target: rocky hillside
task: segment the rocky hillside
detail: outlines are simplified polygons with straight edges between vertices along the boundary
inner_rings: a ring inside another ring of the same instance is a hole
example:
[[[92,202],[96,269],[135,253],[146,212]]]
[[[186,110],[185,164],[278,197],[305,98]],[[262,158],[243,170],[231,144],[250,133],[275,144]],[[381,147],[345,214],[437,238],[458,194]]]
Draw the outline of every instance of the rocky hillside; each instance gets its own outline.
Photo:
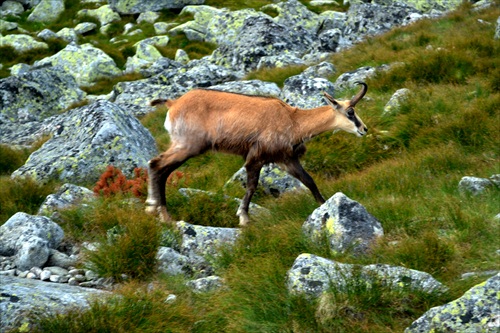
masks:
[[[112,295],[119,282],[133,278],[130,273],[107,277],[83,263],[83,254],[107,245],[93,242],[67,244],[59,212],[70,207],[91,205],[96,199],[89,186],[96,183],[109,165],[119,168],[129,178],[134,176],[134,169],[147,166],[147,161],[158,154],[158,142],[140,120],[156,111],[148,103],[155,98],[177,98],[195,87],[249,94],[278,97],[294,107],[311,108],[326,104],[321,95],[325,90],[336,97],[351,94],[357,82],[373,79],[402,65],[396,62],[373,66],[369,64],[340,73],[331,57],[372,37],[424,20],[443,17],[459,7],[462,1],[354,1],[269,1],[257,9],[236,9],[202,0],[166,1],[87,0],[83,1],[46,0],[11,0],[0,5],[0,144],[18,149],[43,141],[43,145],[31,153],[27,161],[10,175],[15,182],[28,178],[40,183],[56,182],[60,186],[57,192],[48,196],[36,215],[19,212],[0,225],[0,331],[37,329],[35,315],[83,311],[92,307],[91,297],[106,298]],[[310,300],[324,307],[332,290],[343,291],[353,287],[352,280],[369,289],[382,286],[395,295],[402,291],[431,298],[446,294],[450,289],[427,272],[408,268],[403,265],[345,263],[311,253],[300,253],[282,278],[288,294]],[[163,241],[151,242],[155,254],[147,263],[167,276],[184,276],[186,286],[196,294],[210,294],[227,287],[227,279],[219,273],[221,244],[229,248],[244,237],[245,230],[200,225],[179,221],[174,230],[163,231]],[[325,243],[330,254],[368,255],[371,249],[384,235],[384,221],[379,221],[363,205],[338,191],[326,203],[309,214],[301,228],[304,238],[313,243]],[[482,332],[493,332],[499,329],[498,300],[494,292],[500,288],[500,274],[490,271],[491,278],[466,292],[462,297],[431,309],[409,326],[404,332],[429,332],[435,330]],[[271,164],[261,174],[260,184],[266,194],[278,196],[303,190],[303,185]],[[487,178],[465,177],[460,183],[461,191],[479,193],[500,186],[499,175]],[[407,89],[393,91],[383,106],[385,115],[396,114],[412,93]],[[256,73],[291,68],[296,71],[281,83],[251,78]],[[469,10],[475,12],[499,9],[495,0],[476,1]],[[125,232],[119,228],[110,228],[107,232],[108,243],[116,247]],[[197,189],[182,189],[182,195],[193,198],[207,193]],[[252,208],[257,216],[273,214],[269,209],[256,205]],[[187,301],[172,293],[165,301],[165,305]],[[241,169],[228,183],[244,183]],[[188,45],[200,45],[202,54],[194,52]],[[500,38],[498,19],[494,39]],[[96,88],[105,85],[104,93]],[[349,310],[339,309],[339,315]]]

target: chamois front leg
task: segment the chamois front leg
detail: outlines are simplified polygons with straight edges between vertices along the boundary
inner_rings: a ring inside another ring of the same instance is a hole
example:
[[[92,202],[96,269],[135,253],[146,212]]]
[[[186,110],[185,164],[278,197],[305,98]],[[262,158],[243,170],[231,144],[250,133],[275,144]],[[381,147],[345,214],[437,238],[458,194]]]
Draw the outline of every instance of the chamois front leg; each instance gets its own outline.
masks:
[[[285,164],[286,171],[296,178],[300,180],[311,192],[318,203],[321,204],[326,203],[324,198],[319,191],[319,190],[313,179],[304,169],[300,163],[299,159],[293,159]]]
[[[186,149],[171,148],[153,159],[149,163],[149,173],[148,196],[146,203],[146,212],[149,213],[154,214],[158,213],[162,222],[171,222],[172,220],[166,209],[166,183],[169,175],[193,155]]]
[[[257,187],[260,174],[260,170],[262,169],[263,163],[259,162],[247,163],[245,166],[247,173],[247,188],[246,192],[238,209],[236,215],[239,216],[240,221],[239,224],[241,226],[246,226],[250,221],[248,213],[250,204],[252,197],[255,192]]]

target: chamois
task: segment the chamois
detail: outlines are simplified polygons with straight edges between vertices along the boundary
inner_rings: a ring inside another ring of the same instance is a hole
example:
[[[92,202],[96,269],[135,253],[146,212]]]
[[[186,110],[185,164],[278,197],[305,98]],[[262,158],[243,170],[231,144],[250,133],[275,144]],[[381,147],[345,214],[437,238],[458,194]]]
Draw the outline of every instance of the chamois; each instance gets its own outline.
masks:
[[[159,99],[151,101],[152,106],[163,104],[169,108],[164,125],[170,135],[171,141],[170,147],[163,153],[149,161],[149,180],[146,213],[159,213],[162,221],[172,221],[166,208],[165,186],[169,175],[190,158],[212,150],[240,155],[244,158],[247,175],[247,189],[237,212],[242,227],[249,223],[248,211],[250,202],[257,186],[261,168],[267,163],[277,163],[285,168],[287,172],[301,181],[312,193],[317,202],[322,205],[325,201],[313,179],[303,168],[299,160],[306,150],[304,143],[313,137],[330,130],[343,130],[361,137],[367,133],[367,128],[355,112],[354,107],[365,95],[368,88],[365,82],[356,82],[363,87],[351,100],[336,100],[328,94],[323,93],[328,105],[309,109],[293,107],[276,98],[246,95],[205,89],[193,89],[176,100]]]

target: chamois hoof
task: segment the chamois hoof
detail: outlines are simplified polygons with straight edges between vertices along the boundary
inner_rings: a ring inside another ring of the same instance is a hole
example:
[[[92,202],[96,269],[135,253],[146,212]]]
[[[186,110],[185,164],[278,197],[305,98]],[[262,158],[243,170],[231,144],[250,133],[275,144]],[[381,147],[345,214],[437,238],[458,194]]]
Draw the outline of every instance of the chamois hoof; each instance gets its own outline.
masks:
[[[246,216],[240,215],[239,218],[240,221],[239,224],[240,227],[245,227],[249,225],[250,224],[250,220],[248,216]]]
[[[154,215],[157,214],[158,210],[157,211],[157,206],[146,206],[145,208],[145,212],[150,215]]]

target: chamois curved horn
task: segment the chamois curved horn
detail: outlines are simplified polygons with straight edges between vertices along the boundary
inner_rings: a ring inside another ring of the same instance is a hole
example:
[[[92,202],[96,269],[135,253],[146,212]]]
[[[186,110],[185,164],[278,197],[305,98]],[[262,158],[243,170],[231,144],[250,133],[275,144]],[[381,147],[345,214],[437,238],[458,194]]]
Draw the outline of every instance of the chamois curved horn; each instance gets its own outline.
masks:
[[[355,106],[364,96],[366,93],[368,89],[368,87],[366,83],[357,81],[359,82],[354,82],[357,84],[362,85],[362,88],[360,92],[355,96],[351,99],[350,104],[351,106]]]

